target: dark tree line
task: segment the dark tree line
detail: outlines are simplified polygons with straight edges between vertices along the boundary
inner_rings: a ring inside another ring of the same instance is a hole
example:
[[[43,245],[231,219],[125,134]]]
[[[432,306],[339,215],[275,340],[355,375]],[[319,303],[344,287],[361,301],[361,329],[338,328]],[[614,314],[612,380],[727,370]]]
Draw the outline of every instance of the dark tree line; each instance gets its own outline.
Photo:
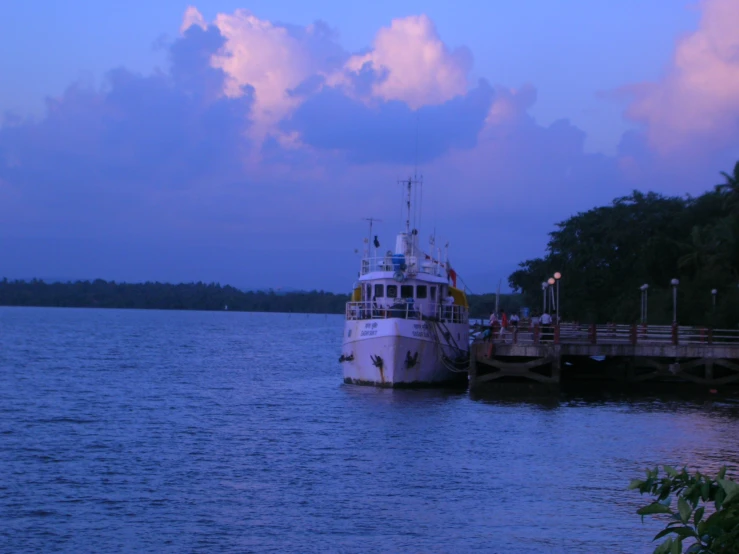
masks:
[[[470,317],[487,319],[491,312],[495,309],[496,303],[496,295],[493,293],[485,293],[487,294],[468,295]],[[519,313],[522,307],[527,306],[524,302],[525,298],[522,294],[501,294],[498,299],[498,307],[499,311],[504,311],[509,314],[515,313]]]
[[[582,212],[556,225],[557,229],[550,234],[546,255],[542,258],[527,260],[508,279],[513,290],[522,292],[529,305],[542,306],[542,283],[557,271],[563,274],[560,291],[563,318],[588,322],[636,322],[640,315],[640,286],[648,284],[648,321],[654,323],[671,323],[673,306],[671,279],[678,278],[678,323],[734,328],[739,325],[739,161],[731,174],[722,173],[723,182],[699,197],[672,197],[635,191],[631,195],[614,200],[611,205]],[[714,309],[712,289],[717,291]]]
[[[21,281],[10,281],[4,278],[0,283],[0,305],[13,306],[126,308],[132,309],[211,310],[224,310],[226,305],[230,311],[266,312],[325,313],[344,313],[346,303],[351,297],[347,294],[337,294],[321,291],[278,293],[274,291],[243,291],[230,286],[200,283],[182,284],[170,284],[154,282],[134,284],[109,282],[103,280],[47,283],[41,280]],[[473,317],[486,317],[495,305],[495,294],[469,295],[470,311]],[[520,309],[520,295],[500,295],[500,307],[509,312]]]
[[[170,284],[154,282],[138,283],[116,283],[103,280],[47,283],[41,280],[21,281],[9,281],[5,279],[0,282],[0,305],[13,306],[117,308],[179,310],[224,310],[225,306],[234,311],[264,312],[342,313],[350,296],[321,291],[277,293],[273,291],[243,291],[230,286],[200,283],[180,284]]]

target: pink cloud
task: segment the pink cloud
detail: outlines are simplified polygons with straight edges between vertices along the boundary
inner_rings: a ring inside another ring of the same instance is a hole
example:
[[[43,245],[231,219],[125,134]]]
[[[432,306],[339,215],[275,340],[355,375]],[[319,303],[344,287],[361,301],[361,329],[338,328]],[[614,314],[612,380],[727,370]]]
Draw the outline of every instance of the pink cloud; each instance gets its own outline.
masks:
[[[629,86],[624,89],[633,96],[633,101],[626,113],[627,118],[645,125],[650,147],[664,155],[687,149],[713,148],[727,145],[739,135],[739,29],[739,3],[735,0],[704,0],[701,4],[702,18],[698,29],[677,42],[673,59],[664,77],[656,82]]]
[[[394,19],[389,27],[382,28],[376,35],[372,50],[365,54],[352,56],[345,65],[345,72],[356,74],[368,67],[384,77],[372,85],[372,95],[385,100],[401,100],[414,109],[424,105],[441,104],[466,92],[468,88],[468,76],[472,63],[472,56],[465,47],[451,51],[441,40],[433,23],[426,15]],[[341,76],[334,76],[334,82],[342,82]]]
[[[231,14],[218,14],[213,23],[224,39],[223,47],[211,57],[211,65],[225,72],[224,94],[233,98],[243,96],[246,86],[254,90],[254,101],[251,114],[252,124],[249,131],[250,138],[258,142],[263,141],[270,134],[278,137],[283,143],[288,144],[296,139],[280,132],[276,124],[289,115],[300,103],[300,99],[290,94],[291,90],[297,87],[310,76],[328,69],[332,56],[326,54],[332,45],[325,46],[331,39],[331,32],[325,24],[318,23],[303,27],[288,28],[257,17],[247,10],[240,9]],[[185,13],[182,27],[184,31],[191,25],[204,26],[206,22],[195,7],[189,7]],[[337,66],[340,60],[332,62]]]
[[[193,6],[189,6],[186,10],[183,16],[183,21],[180,28],[180,32],[184,34],[187,29],[194,25],[199,27],[204,30],[208,27],[202,15],[197,8]]]

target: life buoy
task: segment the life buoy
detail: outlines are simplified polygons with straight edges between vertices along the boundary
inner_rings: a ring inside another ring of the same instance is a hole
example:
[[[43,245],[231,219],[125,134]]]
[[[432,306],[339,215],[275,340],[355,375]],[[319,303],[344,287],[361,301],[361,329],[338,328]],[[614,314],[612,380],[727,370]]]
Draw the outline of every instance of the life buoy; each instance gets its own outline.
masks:
[[[405,276],[403,272],[401,271],[396,271],[393,276],[394,280],[398,282],[401,282],[405,281]]]

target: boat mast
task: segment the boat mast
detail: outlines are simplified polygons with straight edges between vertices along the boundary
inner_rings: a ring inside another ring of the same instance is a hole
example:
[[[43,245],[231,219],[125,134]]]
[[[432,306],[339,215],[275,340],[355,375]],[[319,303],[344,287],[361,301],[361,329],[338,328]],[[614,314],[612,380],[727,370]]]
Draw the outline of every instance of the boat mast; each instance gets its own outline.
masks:
[[[417,225],[421,214],[413,214],[412,208],[414,185],[416,186],[416,191],[422,184],[422,179],[418,179],[417,177],[410,177],[406,180],[400,181],[398,183],[405,187],[406,196],[405,201],[405,222],[406,250],[405,255],[410,256],[415,255],[415,243],[413,239],[418,232]]]
[[[372,246],[374,246],[372,231],[374,222],[381,222],[383,221],[372,217],[368,218],[364,218],[364,220],[369,222],[368,250],[368,254],[372,252]],[[375,246],[374,257],[377,257],[377,248]]]
[[[406,219],[406,232],[407,236],[410,236],[410,226],[411,208],[412,186],[413,180],[409,177],[407,184],[407,197],[406,206],[407,210]]]

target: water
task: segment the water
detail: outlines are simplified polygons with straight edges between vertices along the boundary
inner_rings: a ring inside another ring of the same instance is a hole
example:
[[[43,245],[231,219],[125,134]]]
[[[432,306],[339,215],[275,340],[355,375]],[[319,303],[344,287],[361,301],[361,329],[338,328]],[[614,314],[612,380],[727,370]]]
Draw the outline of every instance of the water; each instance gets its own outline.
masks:
[[[634,511],[646,500],[625,489],[631,478],[639,477],[644,467],[666,462],[709,470],[739,461],[739,404],[659,398],[585,397],[570,394],[546,395],[516,389],[479,396],[463,392],[383,390],[342,385],[339,358],[342,320],[339,316],[184,312],[0,308],[0,551],[6,552],[328,552],[650,552],[657,522],[640,523]]]

